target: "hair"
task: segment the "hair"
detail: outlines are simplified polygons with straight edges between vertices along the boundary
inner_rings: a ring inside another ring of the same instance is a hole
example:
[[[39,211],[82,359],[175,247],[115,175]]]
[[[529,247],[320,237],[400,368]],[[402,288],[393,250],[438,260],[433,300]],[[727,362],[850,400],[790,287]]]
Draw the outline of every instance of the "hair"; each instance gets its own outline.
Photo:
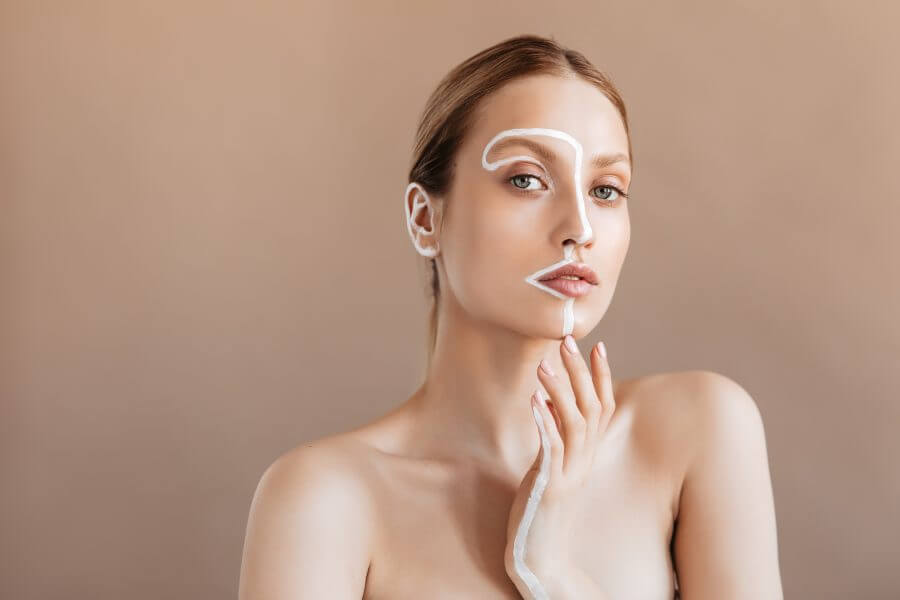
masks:
[[[453,178],[453,159],[473,120],[473,116],[481,100],[511,81],[531,75],[549,74],[564,77],[579,77],[597,87],[612,103],[620,113],[628,139],[628,155],[631,160],[632,149],[626,109],[621,96],[607,75],[596,68],[582,53],[563,46],[553,39],[535,35],[521,35],[504,40],[473,55],[452,69],[439,83],[428,99],[418,125],[408,181],[420,183],[431,197],[442,197],[449,193]],[[430,368],[437,338],[440,292],[436,258],[427,258],[430,263],[428,288],[432,299],[428,319],[427,359],[426,374]]]

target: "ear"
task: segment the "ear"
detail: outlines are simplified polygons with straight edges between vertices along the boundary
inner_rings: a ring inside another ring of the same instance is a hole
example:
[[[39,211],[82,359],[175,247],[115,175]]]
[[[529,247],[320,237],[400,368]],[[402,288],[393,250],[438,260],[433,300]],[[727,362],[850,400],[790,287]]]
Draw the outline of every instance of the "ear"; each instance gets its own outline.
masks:
[[[437,233],[440,223],[441,216],[438,210],[437,203],[429,195],[422,185],[417,182],[410,182],[406,189],[404,197],[404,206],[407,226],[410,237],[416,249],[422,256],[433,257],[439,253],[439,245]]]

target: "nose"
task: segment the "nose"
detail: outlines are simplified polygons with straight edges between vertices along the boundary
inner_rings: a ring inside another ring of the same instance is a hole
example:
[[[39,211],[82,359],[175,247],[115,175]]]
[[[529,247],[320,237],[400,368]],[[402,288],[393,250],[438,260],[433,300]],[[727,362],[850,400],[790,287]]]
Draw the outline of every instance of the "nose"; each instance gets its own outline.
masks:
[[[560,209],[563,215],[556,231],[557,239],[564,246],[571,245],[584,245],[588,246],[594,242],[594,233],[587,215],[585,201],[579,189],[573,194],[566,194],[559,199]]]

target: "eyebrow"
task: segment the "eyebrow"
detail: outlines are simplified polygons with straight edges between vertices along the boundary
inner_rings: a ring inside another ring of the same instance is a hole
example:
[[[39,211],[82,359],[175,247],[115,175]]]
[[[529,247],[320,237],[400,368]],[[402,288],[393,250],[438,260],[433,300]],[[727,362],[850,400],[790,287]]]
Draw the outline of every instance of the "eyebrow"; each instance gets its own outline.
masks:
[[[491,149],[491,153],[501,151],[511,146],[523,146],[529,149],[545,161],[550,163],[559,161],[557,153],[540,143],[528,138],[516,136],[510,136],[495,143]],[[630,166],[630,161],[627,155],[622,153],[615,153],[613,154],[599,154],[595,155],[589,160],[588,164],[597,168],[604,168],[620,162],[624,162]]]

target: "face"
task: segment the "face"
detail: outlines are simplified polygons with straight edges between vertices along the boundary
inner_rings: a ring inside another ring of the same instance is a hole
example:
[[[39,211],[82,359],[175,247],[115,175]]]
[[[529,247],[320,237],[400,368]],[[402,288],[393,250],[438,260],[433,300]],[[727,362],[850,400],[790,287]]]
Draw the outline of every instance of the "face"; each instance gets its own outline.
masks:
[[[631,171],[628,159],[628,138],[618,111],[600,90],[586,81],[543,75],[524,78],[507,84],[482,102],[470,129],[456,156],[452,189],[445,198],[430,198],[414,181],[406,190],[407,225],[413,242],[420,254],[437,257],[443,302],[455,302],[469,316],[534,337],[559,338],[567,334],[580,338],[594,328],[609,306],[629,244],[630,225],[625,195],[630,185]],[[575,273],[586,278],[578,281],[565,276],[548,279],[560,267],[585,267],[593,273]]]

